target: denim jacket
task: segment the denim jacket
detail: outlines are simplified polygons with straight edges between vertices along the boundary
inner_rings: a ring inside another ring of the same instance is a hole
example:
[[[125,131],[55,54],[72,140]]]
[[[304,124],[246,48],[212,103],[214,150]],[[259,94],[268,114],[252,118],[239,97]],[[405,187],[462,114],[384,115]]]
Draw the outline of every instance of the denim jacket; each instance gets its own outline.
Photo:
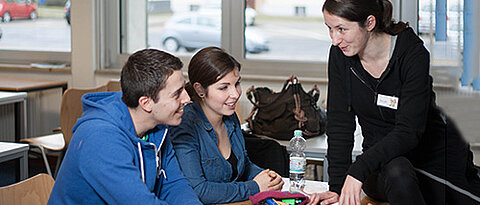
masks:
[[[232,169],[231,165],[222,155],[218,148],[218,140],[215,131],[205,115],[201,107],[198,103],[191,103],[185,106],[182,118],[182,122],[179,126],[171,128],[170,136],[174,145],[175,153],[182,171],[199,197],[202,202],[206,204],[235,202],[247,200],[249,196],[260,192],[257,183],[252,179],[263,170],[250,161],[246,153],[244,139],[242,134],[238,117],[234,114],[230,116],[224,116],[224,123],[226,127],[232,150],[238,161],[237,166],[238,174],[231,182],[232,174]]]

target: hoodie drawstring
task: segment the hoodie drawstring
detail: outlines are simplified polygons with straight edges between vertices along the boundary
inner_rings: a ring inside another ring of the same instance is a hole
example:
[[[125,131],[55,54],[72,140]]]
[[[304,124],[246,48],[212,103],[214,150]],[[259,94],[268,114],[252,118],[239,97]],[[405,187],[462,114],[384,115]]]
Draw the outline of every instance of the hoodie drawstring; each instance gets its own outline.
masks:
[[[140,142],[137,142],[138,150],[139,151],[140,165],[142,180],[145,184],[145,180],[144,167],[143,156]]]

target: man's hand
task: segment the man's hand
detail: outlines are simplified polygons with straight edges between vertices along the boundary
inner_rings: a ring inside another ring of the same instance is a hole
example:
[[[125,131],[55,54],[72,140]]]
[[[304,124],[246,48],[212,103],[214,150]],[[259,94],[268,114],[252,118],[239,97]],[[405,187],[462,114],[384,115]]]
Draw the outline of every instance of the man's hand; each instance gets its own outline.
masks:
[[[347,175],[347,176],[344,183],[339,200],[339,205],[360,205],[360,196],[361,192],[362,182],[349,175]]]

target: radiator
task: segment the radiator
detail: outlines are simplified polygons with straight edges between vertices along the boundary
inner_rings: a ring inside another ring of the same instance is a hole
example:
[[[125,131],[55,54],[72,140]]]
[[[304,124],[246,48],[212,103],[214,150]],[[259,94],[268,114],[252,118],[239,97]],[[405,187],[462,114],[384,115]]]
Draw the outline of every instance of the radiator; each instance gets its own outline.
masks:
[[[46,90],[27,93],[27,104],[26,108],[27,112],[27,130],[26,137],[34,137],[53,133],[53,129],[60,126],[60,112],[62,89],[50,89]],[[15,113],[13,104],[8,104],[4,105],[0,105],[0,141],[9,142],[13,142],[15,139]]]
[[[14,142],[15,140],[15,129],[14,131],[15,123],[15,117],[14,104],[6,104],[4,105],[0,105],[0,141],[3,142]]]

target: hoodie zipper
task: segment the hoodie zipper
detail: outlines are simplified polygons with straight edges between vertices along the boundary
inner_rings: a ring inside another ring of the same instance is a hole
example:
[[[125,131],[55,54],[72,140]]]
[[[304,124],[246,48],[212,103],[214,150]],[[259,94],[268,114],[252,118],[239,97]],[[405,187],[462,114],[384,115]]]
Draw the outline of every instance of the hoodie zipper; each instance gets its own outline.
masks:
[[[390,70],[390,66],[387,65],[387,67],[384,74],[383,73],[379,81],[375,87],[376,88],[373,88],[368,84],[366,82],[353,68],[354,67],[350,67],[350,69],[355,76],[368,88],[374,93],[374,105],[376,105],[377,104],[378,88],[380,84],[384,79],[387,74],[388,74]],[[385,119],[383,112],[379,106],[377,106],[378,109],[381,116],[384,121]]]
[[[155,149],[155,153],[157,165],[157,179],[159,178],[160,174],[163,174],[164,178],[167,179],[166,173],[164,169],[160,168],[162,167],[161,154],[161,148],[163,144],[164,140],[165,141],[168,130],[168,128],[166,128],[163,136],[162,139],[161,143],[159,145],[158,149],[157,149],[155,144],[151,143],[154,147]]]
[[[156,178],[158,179],[160,175],[162,173],[166,180],[167,178],[166,173],[164,169],[161,168],[161,163],[162,165],[161,158],[161,150],[160,150],[165,140],[166,135],[168,131],[168,128],[167,128],[164,133],[161,143],[159,145],[158,150],[155,144],[150,142],[149,145],[151,145],[154,147],[155,153],[155,158],[157,171]],[[145,184],[145,169],[143,159],[143,154],[140,142],[137,142],[138,152],[139,152],[140,164],[140,170],[141,172],[142,180]]]

